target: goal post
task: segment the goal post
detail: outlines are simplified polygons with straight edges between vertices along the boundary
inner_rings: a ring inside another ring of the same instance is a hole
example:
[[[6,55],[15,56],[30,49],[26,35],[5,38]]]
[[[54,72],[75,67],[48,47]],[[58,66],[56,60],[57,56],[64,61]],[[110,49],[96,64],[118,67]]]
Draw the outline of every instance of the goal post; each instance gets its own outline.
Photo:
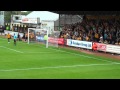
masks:
[[[27,42],[28,40],[28,44],[30,44],[32,42],[37,42],[42,41],[45,45],[46,43],[46,48],[48,48],[48,31],[50,30],[46,29],[42,29],[32,28],[28,28],[28,34],[27,32],[28,38]],[[38,33],[39,33],[39,34],[38,35]],[[39,39],[38,40],[38,38],[39,38]]]
[[[58,47],[59,34],[61,33],[55,31],[51,31],[50,28],[39,29],[37,28],[28,28],[27,37],[28,35],[28,41],[27,39],[28,44],[32,43],[36,43],[45,44],[46,46],[47,49],[49,46],[54,47]]]

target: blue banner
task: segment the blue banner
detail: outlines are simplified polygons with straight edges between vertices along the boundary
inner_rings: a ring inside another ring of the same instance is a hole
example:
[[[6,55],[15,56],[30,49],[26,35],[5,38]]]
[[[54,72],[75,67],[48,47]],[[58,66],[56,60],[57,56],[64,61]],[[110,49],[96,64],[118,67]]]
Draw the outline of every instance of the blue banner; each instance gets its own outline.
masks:
[[[44,41],[44,36],[37,36],[36,39],[38,41]]]

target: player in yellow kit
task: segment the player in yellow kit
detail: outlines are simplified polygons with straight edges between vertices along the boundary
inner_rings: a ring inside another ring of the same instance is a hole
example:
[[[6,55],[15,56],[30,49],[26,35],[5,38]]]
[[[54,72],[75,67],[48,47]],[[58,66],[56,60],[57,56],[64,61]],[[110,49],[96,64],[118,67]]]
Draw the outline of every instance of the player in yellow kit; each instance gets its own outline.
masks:
[[[9,32],[7,35],[8,43],[10,43],[11,34],[10,36]]]

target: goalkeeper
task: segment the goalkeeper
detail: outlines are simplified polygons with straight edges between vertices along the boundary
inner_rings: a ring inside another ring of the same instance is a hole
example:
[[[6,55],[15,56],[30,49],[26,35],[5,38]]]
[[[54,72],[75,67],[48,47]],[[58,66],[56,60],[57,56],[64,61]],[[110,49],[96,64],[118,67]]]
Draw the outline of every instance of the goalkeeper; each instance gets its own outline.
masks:
[[[44,36],[44,43],[46,44],[48,38],[46,34]]]

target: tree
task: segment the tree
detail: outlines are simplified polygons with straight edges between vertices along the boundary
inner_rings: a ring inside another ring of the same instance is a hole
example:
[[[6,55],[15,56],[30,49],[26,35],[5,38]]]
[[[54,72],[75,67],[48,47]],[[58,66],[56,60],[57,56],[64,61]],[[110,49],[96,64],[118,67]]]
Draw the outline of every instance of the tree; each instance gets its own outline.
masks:
[[[11,21],[11,15],[27,15],[33,11],[22,12],[20,11],[6,11],[4,13],[5,17],[4,17],[5,19],[5,23],[10,23]]]
[[[26,12],[21,12],[21,15],[27,15],[33,11],[28,11]]]
[[[11,15],[18,13],[15,11],[5,11],[4,15],[5,13],[5,18],[4,16],[5,20],[5,23],[10,23],[11,21]]]

